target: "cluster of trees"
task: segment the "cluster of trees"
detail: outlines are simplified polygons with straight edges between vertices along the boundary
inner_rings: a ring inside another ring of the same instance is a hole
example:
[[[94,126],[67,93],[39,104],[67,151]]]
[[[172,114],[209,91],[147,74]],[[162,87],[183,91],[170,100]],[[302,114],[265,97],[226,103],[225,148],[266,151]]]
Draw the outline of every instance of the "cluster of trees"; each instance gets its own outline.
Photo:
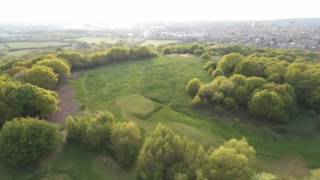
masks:
[[[116,122],[113,115],[108,112],[99,112],[101,113],[92,114],[84,116],[78,117],[68,117],[66,122],[66,126],[68,131],[67,140],[72,142],[78,142],[86,144],[95,149],[108,152],[124,167],[128,167],[132,165],[136,159],[139,152],[142,141],[142,137],[139,129],[134,123],[130,122]]]
[[[202,146],[184,137],[178,135],[163,125],[158,125],[152,134],[148,136],[140,153],[137,164],[138,174],[138,178],[147,180],[151,179],[176,180],[190,180],[194,179],[205,180],[217,179],[222,180],[233,179],[244,180],[260,176],[263,174],[267,174],[271,177],[275,177],[277,176],[267,173],[255,173],[252,167],[255,159],[255,151],[243,137],[241,140],[233,139],[226,142],[217,148],[211,148],[207,150]],[[260,180],[261,178],[256,178]]]
[[[0,115],[1,113],[0,120],[0,124],[1,124],[16,117],[28,117],[26,116],[34,117],[38,116],[39,117],[44,118],[57,110],[58,110],[58,102],[59,104],[58,95],[54,91],[46,90],[37,86],[26,83],[22,83],[12,80],[8,78],[0,79]]]
[[[146,46],[140,46],[138,47],[134,47],[130,48],[126,47],[113,47],[106,51],[93,53],[89,56],[86,56],[76,52],[68,53],[62,53],[58,54],[58,57],[65,59],[71,64],[73,69],[76,70],[96,67],[100,65],[114,63],[122,61],[133,60],[137,60],[151,58],[157,56],[157,54],[148,47]]]
[[[53,56],[45,56],[45,57],[24,61],[18,62],[8,69],[6,71],[10,76],[17,80],[25,83],[29,83],[45,89],[54,90],[56,87],[59,81],[69,75],[70,75],[70,67],[68,63],[61,59],[57,58]]]
[[[247,56],[237,53],[230,53],[223,56],[218,62],[209,60],[203,68],[210,73],[213,79],[212,82],[205,84],[196,78],[190,80],[186,87],[189,94],[193,97],[192,104],[197,105],[208,103],[215,105],[223,106],[228,109],[237,109],[239,106],[248,108],[253,115],[274,120],[285,120],[289,113],[296,111],[297,105],[302,105],[312,109],[318,113],[320,110],[320,80],[320,64],[310,61],[310,54],[292,53],[291,51],[282,53],[271,51],[264,51],[260,53],[255,52]],[[306,55],[302,58],[300,55]]]

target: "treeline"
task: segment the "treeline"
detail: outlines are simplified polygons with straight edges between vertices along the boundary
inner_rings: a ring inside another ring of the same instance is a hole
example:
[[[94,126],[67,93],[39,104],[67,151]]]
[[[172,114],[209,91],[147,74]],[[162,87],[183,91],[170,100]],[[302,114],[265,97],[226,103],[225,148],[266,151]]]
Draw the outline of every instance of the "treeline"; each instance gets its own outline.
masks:
[[[71,65],[73,70],[78,70],[96,67],[102,65],[103,65],[125,61],[137,60],[151,58],[157,56],[157,53],[153,51],[148,47],[144,46],[141,46],[137,47],[114,47],[102,52],[98,52],[88,55],[75,52],[67,53],[69,52],[58,54],[58,57],[67,60],[70,65]]]
[[[272,52],[255,52],[247,56],[237,53],[232,53],[225,55],[218,61],[210,61],[204,66],[204,70],[208,71],[211,75],[213,79],[210,83],[203,83],[197,78],[192,79],[187,85],[186,89],[193,98],[192,104],[196,106],[206,104],[210,104],[216,107],[230,109],[234,110],[240,107],[247,107],[253,115],[269,119],[275,121],[283,121],[287,119],[288,115],[295,112],[300,107],[306,107],[311,109],[317,114],[320,110],[320,64],[316,62],[312,62],[309,57],[301,57],[301,53],[289,55],[292,52],[280,54]]]
[[[192,54],[198,56],[203,57],[203,59],[209,59],[216,56],[222,56],[231,53],[238,53],[244,56],[248,56],[252,54],[259,54],[265,57],[282,59],[292,61],[299,58],[304,58],[305,60],[312,61],[316,60],[320,58],[320,52],[309,51],[298,49],[290,49],[262,48],[258,48],[246,46],[236,45],[226,45],[204,44],[173,44],[171,45],[164,45],[159,47],[159,51],[160,51],[164,54]]]

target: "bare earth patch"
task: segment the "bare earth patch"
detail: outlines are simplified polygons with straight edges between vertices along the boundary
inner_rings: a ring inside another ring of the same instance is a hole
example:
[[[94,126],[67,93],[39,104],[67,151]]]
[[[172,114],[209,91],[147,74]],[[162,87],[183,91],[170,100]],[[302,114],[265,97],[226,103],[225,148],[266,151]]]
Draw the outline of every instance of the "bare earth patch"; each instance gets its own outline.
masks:
[[[69,84],[65,84],[67,85],[60,86],[57,91],[60,97],[60,102],[59,106],[60,110],[54,113],[49,117],[49,121],[55,122],[58,123],[64,123],[65,119],[68,115],[73,115],[73,116],[77,115],[80,111],[80,107],[78,103],[75,99],[75,95],[73,90],[71,86]]]

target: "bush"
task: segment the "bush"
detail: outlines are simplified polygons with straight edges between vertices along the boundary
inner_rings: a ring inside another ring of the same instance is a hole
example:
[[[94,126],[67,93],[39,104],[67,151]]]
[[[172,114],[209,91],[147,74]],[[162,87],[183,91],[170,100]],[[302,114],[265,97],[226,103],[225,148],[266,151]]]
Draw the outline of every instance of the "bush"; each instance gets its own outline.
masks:
[[[130,122],[126,123],[119,123],[112,128],[111,141],[112,147],[112,151],[115,155],[116,160],[123,166],[126,167],[132,165],[136,158],[139,152],[142,143],[142,139],[141,135],[140,130],[134,123]]]
[[[212,69],[216,69],[217,63],[218,62],[212,61],[208,61],[203,67],[204,70],[209,71],[210,69],[214,70]]]
[[[202,83],[198,78],[194,78],[192,79],[187,83],[186,87],[186,91],[187,91],[189,95],[194,96],[198,93],[198,91],[202,85]]]
[[[4,124],[0,134],[0,153],[3,158],[9,163],[13,165],[27,165],[34,162],[39,160],[51,152],[55,150],[60,143],[62,143],[62,136],[59,131],[57,126],[42,120],[31,118],[18,118]]]
[[[125,60],[129,58],[129,53],[128,49],[124,48],[114,47],[116,48],[111,48],[107,55],[107,59],[110,61],[112,61]]]

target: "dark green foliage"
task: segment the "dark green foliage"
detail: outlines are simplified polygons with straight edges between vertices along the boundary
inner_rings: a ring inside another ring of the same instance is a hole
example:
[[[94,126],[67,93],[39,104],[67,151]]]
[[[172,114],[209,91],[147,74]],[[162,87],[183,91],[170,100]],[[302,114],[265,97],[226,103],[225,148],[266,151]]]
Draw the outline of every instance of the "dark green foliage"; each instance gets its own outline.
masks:
[[[106,58],[109,59],[107,60],[113,62],[111,61],[125,60],[129,58],[129,50],[127,48],[123,48],[115,47],[116,48],[111,48],[107,54]]]
[[[39,160],[47,155],[56,149],[59,144],[62,143],[62,137],[57,126],[49,123],[43,120],[36,119],[32,118],[19,118],[6,123],[1,130],[0,137],[0,154],[6,161],[12,165],[19,165],[24,166]]]

